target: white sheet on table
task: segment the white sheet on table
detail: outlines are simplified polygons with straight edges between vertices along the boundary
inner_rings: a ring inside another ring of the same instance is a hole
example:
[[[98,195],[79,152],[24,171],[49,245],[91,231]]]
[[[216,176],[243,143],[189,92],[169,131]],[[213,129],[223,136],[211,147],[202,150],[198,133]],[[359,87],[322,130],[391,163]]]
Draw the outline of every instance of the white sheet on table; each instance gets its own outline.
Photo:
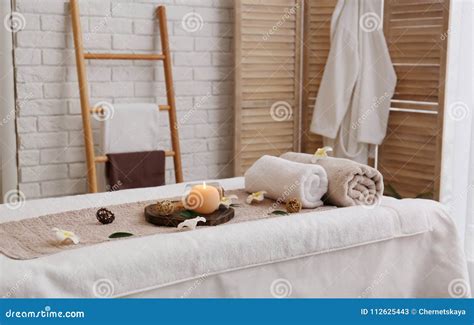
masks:
[[[135,293],[125,296],[140,298],[175,298],[179,297],[196,298],[216,298],[225,297],[244,298],[248,297],[259,298],[269,298],[280,296],[294,298],[344,298],[361,297],[365,298],[378,297],[384,298],[439,297],[451,297],[449,289],[453,289],[456,283],[463,286],[464,274],[462,265],[446,265],[446,256],[440,253],[441,244],[434,245],[438,252],[430,257],[427,263],[426,252],[432,252],[435,237],[431,231],[420,235],[400,238],[339,250],[326,254],[320,254],[264,265],[211,275],[206,275],[187,281]]]
[[[371,287],[381,272],[390,265],[393,271],[388,271],[387,280],[395,276],[396,282],[379,284],[369,294],[377,296],[449,296],[448,285],[455,279],[467,279],[466,263],[452,222],[440,205],[432,201],[420,200],[399,201],[389,198],[382,200],[382,205],[373,209],[354,207],[321,212],[287,216],[252,222],[208,228],[195,231],[124,240],[97,245],[27,261],[15,261],[0,255],[0,296],[31,297],[94,297],[94,285],[103,279],[113,286],[113,297],[146,294],[181,297],[183,286],[199,283],[194,295],[218,297],[237,296],[255,297],[268,295],[267,283],[278,275],[291,279],[295,296],[358,296]],[[65,210],[178,195],[182,192],[184,184],[161,187],[27,202],[23,208],[14,212],[0,205],[0,213],[9,215],[1,221],[13,220],[17,216],[28,217]],[[242,177],[220,181],[226,189],[243,187]],[[296,266],[309,260],[307,268],[297,272]],[[256,272],[260,276],[256,279],[248,276]],[[386,260],[392,256],[398,256],[397,261]],[[222,279],[233,279],[216,286]],[[354,279],[354,283],[337,278]]]

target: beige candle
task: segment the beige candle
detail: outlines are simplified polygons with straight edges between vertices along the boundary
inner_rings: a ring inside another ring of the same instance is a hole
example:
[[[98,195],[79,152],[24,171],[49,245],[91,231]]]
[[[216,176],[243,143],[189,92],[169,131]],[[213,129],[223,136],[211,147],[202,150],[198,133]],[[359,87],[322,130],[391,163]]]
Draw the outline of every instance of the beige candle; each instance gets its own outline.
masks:
[[[220,202],[220,194],[217,188],[204,184],[193,186],[186,198],[186,204],[188,209],[203,214],[208,214],[212,213],[218,209]]]

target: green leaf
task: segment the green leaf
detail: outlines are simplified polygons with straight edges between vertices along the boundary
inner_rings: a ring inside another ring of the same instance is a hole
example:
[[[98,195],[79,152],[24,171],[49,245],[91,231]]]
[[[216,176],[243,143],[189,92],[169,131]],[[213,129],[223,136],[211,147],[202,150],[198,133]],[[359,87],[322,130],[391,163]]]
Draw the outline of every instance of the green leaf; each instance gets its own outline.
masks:
[[[286,211],[280,210],[275,210],[273,211],[268,214],[283,215],[289,215]]]
[[[398,192],[391,184],[387,184],[385,187],[385,194],[389,196],[393,197],[397,199],[402,199],[402,197]]]
[[[133,234],[125,232],[117,232],[112,234],[108,237],[112,239],[117,238],[127,237],[134,236]]]
[[[200,215],[196,212],[191,210],[185,210],[180,212],[180,216],[181,216],[188,219],[192,219],[197,217]]]

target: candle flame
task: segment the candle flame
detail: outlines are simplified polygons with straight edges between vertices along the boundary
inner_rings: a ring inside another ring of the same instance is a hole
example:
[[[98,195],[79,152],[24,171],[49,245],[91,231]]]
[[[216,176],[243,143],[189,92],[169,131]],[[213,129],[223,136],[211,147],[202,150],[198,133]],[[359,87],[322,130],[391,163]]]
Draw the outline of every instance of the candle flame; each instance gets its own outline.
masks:
[[[203,189],[206,189],[206,184],[204,180],[203,185]]]

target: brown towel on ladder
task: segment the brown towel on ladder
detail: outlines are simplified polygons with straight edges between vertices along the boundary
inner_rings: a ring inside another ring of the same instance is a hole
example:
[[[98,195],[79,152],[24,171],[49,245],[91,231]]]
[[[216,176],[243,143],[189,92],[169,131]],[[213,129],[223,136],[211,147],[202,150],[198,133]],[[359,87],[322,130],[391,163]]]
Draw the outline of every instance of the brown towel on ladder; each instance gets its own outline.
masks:
[[[108,160],[106,166],[106,174],[109,186],[114,190],[138,188],[158,186],[165,184],[165,151],[146,151],[144,152],[137,152],[123,153],[107,154]]]

